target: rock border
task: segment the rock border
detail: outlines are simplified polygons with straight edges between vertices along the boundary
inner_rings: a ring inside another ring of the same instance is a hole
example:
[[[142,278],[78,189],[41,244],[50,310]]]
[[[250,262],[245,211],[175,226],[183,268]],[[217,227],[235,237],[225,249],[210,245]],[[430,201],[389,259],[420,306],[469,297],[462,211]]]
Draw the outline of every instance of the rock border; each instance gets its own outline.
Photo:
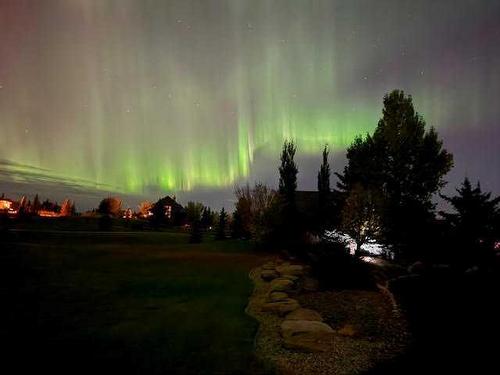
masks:
[[[384,359],[389,359],[397,353],[392,353],[387,357],[380,354],[383,343],[356,336],[356,329],[348,324],[340,327],[336,330],[323,320],[321,312],[310,308],[307,299],[322,293],[318,291],[318,282],[309,275],[309,268],[305,265],[276,258],[252,270],[248,275],[254,284],[254,289],[249,301],[246,312],[260,323],[254,342],[257,357],[274,368],[281,374],[353,374],[365,372]],[[300,300],[305,301],[306,306],[301,306]],[[389,299],[388,304],[393,304]]]

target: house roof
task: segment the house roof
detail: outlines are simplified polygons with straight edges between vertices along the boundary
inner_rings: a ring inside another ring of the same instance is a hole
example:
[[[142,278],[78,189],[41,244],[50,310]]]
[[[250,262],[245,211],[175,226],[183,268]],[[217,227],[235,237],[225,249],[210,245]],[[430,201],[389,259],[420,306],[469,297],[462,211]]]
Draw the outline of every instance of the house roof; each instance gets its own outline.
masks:
[[[182,205],[181,205],[174,199],[169,196],[165,196],[159,200],[163,205],[168,206],[166,205],[172,206],[173,209],[182,210],[184,209]]]

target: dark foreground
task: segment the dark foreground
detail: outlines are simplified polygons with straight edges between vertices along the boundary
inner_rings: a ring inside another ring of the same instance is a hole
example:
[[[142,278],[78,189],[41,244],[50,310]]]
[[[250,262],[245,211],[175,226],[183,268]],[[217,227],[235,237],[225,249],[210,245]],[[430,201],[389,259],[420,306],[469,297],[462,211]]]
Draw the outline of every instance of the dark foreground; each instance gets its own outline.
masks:
[[[263,373],[253,356],[253,341],[257,325],[244,311],[252,286],[247,274],[250,269],[262,261],[262,257],[251,252],[240,242],[210,240],[200,245],[189,245],[185,233],[72,233],[42,232],[11,232],[2,244],[0,255],[0,335],[3,341],[2,368],[12,368],[15,374],[33,371],[57,374],[68,373],[167,374],[180,373],[203,374],[225,373],[230,374]]]

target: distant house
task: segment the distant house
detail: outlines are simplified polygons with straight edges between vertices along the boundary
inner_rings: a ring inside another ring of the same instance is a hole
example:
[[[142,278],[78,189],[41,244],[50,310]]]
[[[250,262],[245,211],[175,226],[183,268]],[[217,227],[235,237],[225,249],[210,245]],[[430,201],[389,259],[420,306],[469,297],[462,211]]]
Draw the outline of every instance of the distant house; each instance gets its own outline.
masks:
[[[166,218],[174,225],[180,225],[184,223],[186,214],[183,206],[176,201],[175,196],[173,198],[169,196],[165,196],[158,201],[155,205],[159,205],[163,206],[164,210],[164,214]],[[154,212],[154,207],[153,210]]]
[[[11,215],[17,215],[19,211],[19,203],[10,199],[6,198],[0,198],[0,213]]]
[[[50,210],[41,209],[36,213],[41,217],[59,217],[61,216],[59,212],[57,212]]]
[[[183,213],[184,209],[182,205],[180,205],[175,199],[175,195],[173,199],[169,196],[167,196],[163,198],[162,197],[161,201],[165,208],[165,215],[168,219],[172,219],[176,214]]]

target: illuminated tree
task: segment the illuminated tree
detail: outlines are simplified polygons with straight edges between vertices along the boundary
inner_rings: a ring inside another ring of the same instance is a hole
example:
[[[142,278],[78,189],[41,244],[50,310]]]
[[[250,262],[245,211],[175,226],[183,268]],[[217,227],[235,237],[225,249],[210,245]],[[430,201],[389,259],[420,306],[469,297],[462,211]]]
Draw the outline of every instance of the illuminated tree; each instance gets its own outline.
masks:
[[[152,210],[153,206],[153,204],[149,201],[142,201],[138,206],[139,212],[142,217],[147,218],[150,214]]]
[[[67,217],[72,215],[73,213],[73,207],[72,203],[69,199],[65,199],[61,205],[60,216]]]
[[[362,245],[371,239],[375,239],[380,234],[381,222],[379,215],[379,200],[377,196],[373,191],[363,188],[361,184],[357,184],[350,189],[341,214],[341,230],[352,237],[356,244],[355,255],[358,256]]]
[[[115,197],[110,197],[103,199],[100,203],[98,208],[98,212],[103,215],[115,216],[116,217],[120,215],[121,214],[122,206],[122,202],[119,198]]]

